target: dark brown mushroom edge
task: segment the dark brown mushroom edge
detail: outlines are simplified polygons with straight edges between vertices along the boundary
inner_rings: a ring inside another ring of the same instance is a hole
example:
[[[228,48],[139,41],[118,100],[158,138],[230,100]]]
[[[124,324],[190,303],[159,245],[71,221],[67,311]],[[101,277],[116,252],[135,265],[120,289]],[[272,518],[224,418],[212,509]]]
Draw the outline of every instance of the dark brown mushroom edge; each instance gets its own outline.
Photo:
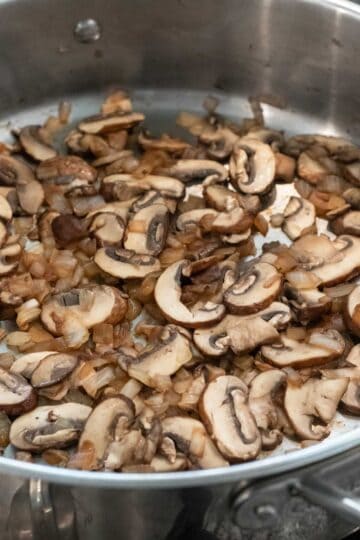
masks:
[[[227,466],[264,457],[284,443],[303,446],[321,441],[331,432],[337,412],[360,416],[360,213],[360,149],[343,138],[318,135],[299,135],[288,138],[281,132],[266,128],[260,114],[236,124],[217,113],[213,98],[206,101],[204,115],[180,113],[177,122],[184,137],[166,134],[156,137],[141,112],[135,110],[127,93],[116,91],[105,100],[98,115],[81,120],[70,132],[66,129],[72,108],[62,103],[58,114],[41,125],[23,126],[15,132],[13,144],[0,143],[0,342],[0,449],[7,455],[80,470],[132,472],[164,472]],[[56,144],[66,134],[61,154]]]

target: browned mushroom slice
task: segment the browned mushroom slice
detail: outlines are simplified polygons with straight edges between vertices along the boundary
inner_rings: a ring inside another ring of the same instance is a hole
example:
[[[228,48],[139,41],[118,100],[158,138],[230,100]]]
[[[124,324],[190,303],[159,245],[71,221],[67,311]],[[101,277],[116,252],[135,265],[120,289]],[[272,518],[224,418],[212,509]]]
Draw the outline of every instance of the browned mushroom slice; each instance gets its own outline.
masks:
[[[33,125],[24,127],[20,130],[19,137],[20,142],[25,152],[35,160],[42,161],[55,157],[57,154],[56,150],[47,143],[44,139],[41,133],[41,126]]]
[[[278,151],[275,155],[276,164],[275,179],[285,182],[293,182],[296,170],[296,162],[294,158]]]
[[[201,209],[196,209],[184,212],[177,217],[176,225],[177,229],[183,231],[190,227],[199,226],[200,221],[208,216],[216,218],[220,214],[216,210],[207,208],[199,208]]]
[[[107,456],[110,444],[126,433],[133,421],[135,416],[135,408],[132,400],[122,395],[118,395],[117,397],[109,398],[102,401],[93,409],[87,420],[79,442],[79,453],[85,450],[90,451],[92,457],[87,465],[87,468],[96,470],[102,467]]]
[[[232,234],[222,235],[221,238],[224,243],[232,245],[241,245],[249,241],[251,237],[251,228],[244,230],[246,231],[242,233]]]
[[[210,178],[216,181],[225,181],[228,177],[228,171],[223,165],[215,161],[202,159],[180,159],[173,165],[163,168],[158,172],[161,174],[165,174],[178,179],[184,182],[190,182],[203,181]]]
[[[209,356],[219,356],[225,354],[230,348],[235,354],[239,354],[250,351],[259,346],[267,343],[271,343],[278,340],[279,335],[276,329],[284,329],[291,320],[291,313],[289,307],[279,302],[273,302],[270,306],[256,314],[246,316],[226,315],[222,321],[216,325],[209,328],[195,330],[193,337],[195,344],[201,352]]]
[[[330,227],[332,231],[336,234],[348,234],[358,236],[360,236],[360,211],[350,211],[340,216],[334,220],[330,222]]]
[[[67,340],[69,346],[78,347],[88,339],[88,329],[100,323],[107,322],[111,324],[115,324],[121,321],[125,316],[127,309],[127,302],[118,289],[104,285],[93,285],[80,289],[74,289],[48,297],[42,305],[41,318],[43,323],[50,332],[56,335],[64,335]]]
[[[65,247],[71,244],[80,240],[88,235],[87,225],[85,221],[73,215],[64,214],[60,214],[53,218],[51,222],[51,229],[56,242],[59,247]]]
[[[244,315],[254,313],[268,306],[279,294],[282,282],[281,276],[274,266],[265,262],[260,262],[253,265],[250,269],[243,273],[229,289],[225,291],[224,298],[224,303],[232,313]]]
[[[154,190],[146,191],[141,197],[137,198],[132,206],[132,211],[137,212],[142,209],[155,204],[161,204],[166,206],[171,213],[175,213],[177,206],[177,201],[173,199],[163,197],[162,195]]]
[[[151,190],[159,192],[162,196],[177,199],[184,196],[185,188],[184,184],[179,180],[167,176],[153,175],[147,175],[146,177],[139,179],[135,178],[130,174],[113,174],[103,178],[102,183],[102,191],[106,198],[106,193],[110,193],[111,197],[123,201],[127,200],[144,192]]]
[[[89,219],[92,218],[98,214],[103,214],[107,213],[114,214],[118,216],[125,222],[127,219],[129,211],[133,204],[136,200],[136,197],[127,201],[115,201],[104,205],[89,212],[86,217]]]
[[[20,244],[11,244],[6,246],[5,246],[0,249],[0,276],[8,274],[14,270],[18,266],[19,262],[19,258],[22,250]]]
[[[40,452],[47,448],[62,448],[67,446],[77,440],[91,411],[91,407],[77,403],[66,403],[64,404],[38,407],[32,411],[17,418],[11,426],[10,433],[10,441],[12,445],[21,450],[30,450],[36,452]]]
[[[4,412],[10,415],[15,416],[22,414],[34,408],[37,402],[37,397],[34,390],[22,376],[14,373],[11,373],[0,367],[0,411]]]
[[[314,145],[318,145],[324,148],[331,155],[338,158],[343,161],[353,161],[359,158],[359,151],[358,147],[346,139],[341,137],[315,134],[301,134],[290,138],[287,142],[287,151],[293,155],[297,156],[300,152],[305,150]]]
[[[150,273],[155,272],[160,270],[160,261],[153,256],[140,254],[124,249],[117,249],[114,247],[106,247],[98,250],[94,258],[95,263],[105,272],[113,276],[125,279],[143,278]]]
[[[36,213],[44,200],[44,194],[42,186],[36,179],[31,169],[26,163],[15,158],[14,157],[1,154],[0,157],[0,184],[4,184],[10,186],[16,186],[16,190],[20,205],[24,211],[30,214]]]
[[[360,161],[356,161],[351,163],[344,166],[343,168],[343,172],[346,179],[348,180],[356,186],[360,186]]]
[[[247,461],[256,457],[261,450],[261,437],[254,418],[248,406],[248,388],[238,377],[226,375],[218,377],[207,386],[202,396],[199,408],[201,416],[222,455],[231,462]]]
[[[223,458],[214,445],[207,433],[203,424],[199,421],[190,417],[174,416],[163,419],[162,423],[163,437],[167,437],[174,441],[177,450],[188,458],[192,466],[204,469],[228,466],[228,462]]]
[[[275,402],[279,397],[279,393],[282,393],[285,388],[287,378],[284,372],[276,369],[272,369],[259,374],[251,381],[249,393],[249,407],[255,418],[255,420],[261,434],[262,442],[262,447],[267,450],[275,448],[282,441],[282,433],[280,429],[279,407],[280,403]]]
[[[253,224],[253,217],[248,214],[241,208],[237,206],[226,211],[218,213],[218,215],[212,218],[205,218],[200,222],[200,226],[206,230],[221,233],[241,233],[247,230]]]
[[[230,175],[233,186],[242,192],[248,194],[261,194],[269,192],[273,185],[275,176],[276,163],[274,154],[270,146],[254,139],[250,135],[247,137],[243,137],[235,147],[230,162]]]
[[[291,240],[295,240],[299,237],[314,231],[316,219],[315,207],[312,203],[299,197],[290,197],[289,201],[284,211],[284,217],[285,219],[282,227],[284,232],[286,233]]]
[[[190,361],[192,357],[189,340],[174,326],[169,325],[165,327],[161,335],[158,343],[150,349],[146,348],[143,352],[130,354],[131,350],[119,350],[119,362],[121,367],[127,371],[130,376],[151,387],[157,388],[161,388],[163,382],[169,382],[168,378],[176,372],[183,365]]]
[[[57,355],[56,351],[41,351],[37,352],[25,354],[17,358],[11,365],[10,370],[13,373],[18,374],[30,379],[33,372],[38,366],[42,360],[51,355]]]
[[[345,320],[348,327],[355,335],[360,336],[360,286],[356,286],[349,295],[347,299],[345,311]]]
[[[319,317],[329,312],[331,308],[332,299],[323,292],[316,289],[298,289],[288,284],[285,284],[284,293],[288,300],[297,320],[303,324],[306,324],[311,321],[315,321],[319,319]]]
[[[298,260],[300,265],[307,270],[310,270],[320,281],[319,285],[335,285],[359,274],[360,270],[360,239],[354,236],[344,235],[337,237],[335,241],[323,236],[307,235],[296,241],[290,248],[291,254]]]
[[[309,440],[321,440],[329,434],[330,429],[329,424],[335,416],[336,410],[339,402],[347,388],[348,383],[348,379],[344,378],[339,378],[331,380],[322,380],[310,378],[301,387],[289,380],[285,394],[284,405],[287,414],[296,433],[299,438]]]
[[[156,303],[166,318],[168,320],[185,327],[194,328],[208,326],[222,319],[225,313],[225,309],[223,305],[210,302],[200,302],[196,304],[191,308],[187,308],[181,301],[181,279],[183,269],[188,265],[188,261],[181,260],[174,263],[164,270],[158,279],[154,291]]]
[[[316,184],[325,178],[330,172],[328,168],[322,163],[316,159],[311,156],[308,152],[302,152],[299,157],[297,167],[299,176],[311,184]]]
[[[59,156],[40,162],[36,170],[37,178],[42,181],[49,181],[58,184],[68,184],[75,179],[80,179],[89,182],[94,182],[98,172],[83,159],[77,156]]]
[[[145,119],[144,114],[133,112],[118,112],[92,116],[81,121],[78,126],[79,130],[85,133],[94,134],[99,134],[108,133],[125,129],[129,129],[137,125]]]
[[[49,355],[42,359],[34,370],[31,376],[31,383],[34,388],[43,388],[57,384],[70,375],[77,365],[77,357],[73,355],[62,353]]]
[[[360,345],[358,344],[351,349],[346,359],[346,367],[334,369],[325,369],[321,370],[322,376],[328,379],[348,378],[349,382],[347,389],[341,399],[341,404],[345,410],[352,414],[359,415],[360,413]]]
[[[97,240],[100,246],[117,245],[122,241],[125,230],[125,225],[120,216],[109,212],[103,213],[99,212],[93,217],[89,230]]]
[[[308,342],[300,342],[289,338],[285,335],[281,335],[281,343],[277,344],[262,346],[261,351],[263,358],[272,364],[278,367],[287,367],[285,366],[300,367],[315,366],[327,363],[341,356],[345,349],[345,343],[340,333],[332,329],[320,331],[314,331],[310,336]]]
[[[207,146],[207,153],[209,157],[218,160],[223,160],[228,158],[239,138],[233,131],[226,127],[218,126],[215,129],[212,125],[207,128],[203,129],[199,136],[199,142]]]
[[[353,187],[355,188],[350,188],[345,191],[342,195],[346,203],[350,204],[351,207],[356,210],[360,210],[360,188],[357,188]]]
[[[153,204],[140,210],[129,220],[125,235],[124,246],[127,250],[131,250],[139,254],[144,254],[156,256],[163,250],[166,240],[169,223],[169,213],[167,207],[162,204]]]
[[[8,201],[5,197],[0,194],[0,221],[2,220],[6,222],[12,219],[13,213],[12,209]]]
[[[146,150],[158,150],[166,152],[170,154],[177,155],[181,155],[183,151],[190,147],[189,143],[176,138],[171,137],[168,135],[164,134],[159,138],[152,138],[148,132],[143,131],[138,134],[138,144]]]
[[[209,205],[219,211],[223,211],[228,209],[230,205],[236,205],[240,206],[250,213],[255,214],[260,211],[261,207],[260,198],[256,195],[243,195],[218,184],[211,184],[204,187],[203,192],[205,199]]]
[[[180,455],[176,456],[174,461],[170,462],[166,457],[159,455],[155,455],[150,464],[150,465],[154,472],[170,472],[179,471],[183,470],[187,468],[187,460],[184,456]]]

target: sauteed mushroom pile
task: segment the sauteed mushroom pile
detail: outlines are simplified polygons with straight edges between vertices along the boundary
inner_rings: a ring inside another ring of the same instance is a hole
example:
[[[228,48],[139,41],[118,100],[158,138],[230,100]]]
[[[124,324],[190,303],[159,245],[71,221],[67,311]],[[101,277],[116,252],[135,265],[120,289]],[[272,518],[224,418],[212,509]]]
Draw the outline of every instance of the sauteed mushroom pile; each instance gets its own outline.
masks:
[[[343,138],[318,135],[299,135],[288,138],[281,132],[265,128],[261,114],[235,125],[217,113],[215,100],[206,100],[204,116],[181,113],[177,119],[185,140],[167,135],[157,137],[144,130],[145,116],[133,110],[130,98],[119,90],[106,99],[98,116],[83,119],[69,132],[70,106],[61,104],[58,117],[51,117],[42,125],[26,126],[14,133],[14,144],[0,144],[0,321],[0,338],[8,349],[0,355],[0,445],[4,450],[10,442],[18,459],[42,459],[53,465],[89,470],[159,472],[224,466],[260,457],[278,446],[285,436],[307,446],[330,435],[336,411],[360,415],[360,287],[356,280],[360,273],[360,149]],[[54,141],[65,136],[66,154],[59,152]],[[279,202],[286,187],[289,194]]]

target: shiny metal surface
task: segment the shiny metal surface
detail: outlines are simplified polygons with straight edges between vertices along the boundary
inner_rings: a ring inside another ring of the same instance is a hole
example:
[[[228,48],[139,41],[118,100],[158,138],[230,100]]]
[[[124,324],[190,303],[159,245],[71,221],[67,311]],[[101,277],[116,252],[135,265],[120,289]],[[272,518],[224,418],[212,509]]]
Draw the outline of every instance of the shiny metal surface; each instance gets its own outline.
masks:
[[[263,97],[266,120],[276,128],[285,126],[289,132],[315,132],[345,134],[360,142],[360,71],[358,67],[360,8],[355,3],[338,0],[196,0],[107,0],[106,4],[100,0],[0,0],[0,138],[7,133],[7,120],[21,125],[34,118],[45,117],[58,99],[71,98],[79,105],[77,113],[94,112],[94,104],[99,103],[98,92],[115,85],[135,90],[136,102],[161,131],[172,123],[178,109],[197,110],[205,94],[216,94],[221,100],[220,111],[235,118],[250,114],[246,99],[250,95]],[[13,475],[7,484],[9,492],[3,507],[6,514],[15,486],[22,486],[14,496],[8,530],[11,538],[32,539],[37,516],[48,503],[50,527],[55,514],[57,528],[64,514],[63,524],[76,521],[76,533],[79,539],[114,538],[137,540],[153,540],[191,538],[190,530],[210,532],[222,539],[257,538],[255,534],[244,536],[233,523],[219,526],[230,516],[231,494],[256,479],[295,470],[340,454],[360,444],[360,427],[352,431],[340,433],[316,446],[250,463],[237,465],[229,469],[153,475],[79,472],[0,458],[0,473]],[[88,19],[97,20],[101,33],[98,40],[85,43],[77,40],[74,31],[80,22]],[[21,526],[18,506],[25,505],[32,525],[26,524],[19,537],[12,525]],[[51,482],[50,501],[45,498],[47,487],[37,480],[32,480],[32,498],[25,483],[14,476]],[[274,516],[267,503],[263,501],[259,515],[271,522]],[[332,538],[333,528],[325,526],[315,538]],[[59,511],[68,499],[75,506]],[[277,538],[287,538],[284,528]],[[60,538],[65,538],[65,525]],[[344,534],[350,529],[342,525]]]

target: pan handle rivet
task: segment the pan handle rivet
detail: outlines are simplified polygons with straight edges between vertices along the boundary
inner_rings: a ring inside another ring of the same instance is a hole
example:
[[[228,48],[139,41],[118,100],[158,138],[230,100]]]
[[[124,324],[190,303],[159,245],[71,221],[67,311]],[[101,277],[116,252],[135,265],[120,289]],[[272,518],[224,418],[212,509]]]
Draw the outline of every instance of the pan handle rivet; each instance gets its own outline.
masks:
[[[101,36],[101,28],[98,22],[94,19],[88,18],[90,19],[84,19],[79,21],[76,25],[74,29],[74,33],[75,37],[79,42],[84,43],[91,43],[97,41]]]

